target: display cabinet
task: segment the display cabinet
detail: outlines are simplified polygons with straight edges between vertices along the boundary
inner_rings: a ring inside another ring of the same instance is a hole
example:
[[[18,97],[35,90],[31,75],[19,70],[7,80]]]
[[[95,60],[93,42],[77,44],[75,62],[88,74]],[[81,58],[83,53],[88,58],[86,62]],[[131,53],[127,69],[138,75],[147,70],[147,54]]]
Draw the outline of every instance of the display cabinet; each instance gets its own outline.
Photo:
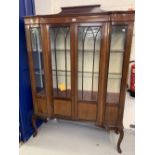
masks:
[[[123,117],[126,89],[127,77],[133,30],[134,20],[134,11],[102,11],[99,5],[95,5],[91,6],[73,7],[62,8],[61,13],[53,15],[42,15],[25,17],[25,26],[29,64],[34,110],[34,114],[32,118],[32,124],[35,130],[34,136],[37,134],[37,129],[35,123],[36,119],[41,119],[45,120],[55,118],[59,118],[77,121],[92,121],[96,125],[106,129],[107,130],[114,130],[115,132],[120,134],[117,145],[118,152],[121,153],[120,145],[122,141],[124,133],[123,130]]]

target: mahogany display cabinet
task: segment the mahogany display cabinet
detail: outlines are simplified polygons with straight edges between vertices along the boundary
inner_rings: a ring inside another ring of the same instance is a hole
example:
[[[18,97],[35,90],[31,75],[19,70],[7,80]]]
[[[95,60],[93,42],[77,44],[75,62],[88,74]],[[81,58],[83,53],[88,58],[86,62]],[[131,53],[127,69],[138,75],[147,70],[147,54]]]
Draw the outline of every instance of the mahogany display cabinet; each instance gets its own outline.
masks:
[[[134,22],[134,11],[103,11],[100,9],[100,5],[95,5],[91,6],[73,7],[62,8],[61,13],[53,15],[38,15],[25,17],[25,26],[29,64],[30,75],[34,110],[34,114],[32,117],[32,124],[35,130],[34,136],[37,134],[36,119],[42,119],[46,121],[53,118],[60,118],[75,121],[90,121],[95,122],[94,124],[108,130],[114,130],[119,136],[117,147],[118,152],[121,153],[120,145],[122,141],[124,133],[123,130],[123,117],[128,69],[131,47]]]

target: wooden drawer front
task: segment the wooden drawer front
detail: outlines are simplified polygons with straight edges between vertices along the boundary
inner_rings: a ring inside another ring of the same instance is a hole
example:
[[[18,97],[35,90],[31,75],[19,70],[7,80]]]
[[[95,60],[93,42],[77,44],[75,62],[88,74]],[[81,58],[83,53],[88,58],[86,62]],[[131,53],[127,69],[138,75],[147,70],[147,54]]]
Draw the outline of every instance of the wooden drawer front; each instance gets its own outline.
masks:
[[[86,103],[80,102],[82,103],[78,103],[78,119],[80,119],[85,120],[96,121],[96,119],[97,109],[96,104]]]
[[[38,98],[37,100],[37,104],[38,112],[41,113],[45,113],[46,115],[47,111],[47,105],[46,98]]]
[[[71,116],[71,101],[61,100],[54,100],[54,114],[58,115],[67,116]]]
[[[115,125],[117,122],[118,111],[118,107],[112,106],[107,107],[109,106],[106,107],[105,118],[105,123],[111,125]]]

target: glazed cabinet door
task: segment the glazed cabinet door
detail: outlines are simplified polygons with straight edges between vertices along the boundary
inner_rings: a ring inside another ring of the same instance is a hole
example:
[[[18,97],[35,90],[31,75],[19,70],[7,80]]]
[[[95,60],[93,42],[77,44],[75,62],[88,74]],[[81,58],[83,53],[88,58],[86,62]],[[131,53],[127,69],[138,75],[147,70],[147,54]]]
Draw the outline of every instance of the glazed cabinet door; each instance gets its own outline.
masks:
[[[45,116],[47,116],[48,112],[47,105],[46,96],[45,73],[45,69],[43,51],[43,46],[41,36],[41,27],[39,26],[32,27],[30,26],[26,26],[26,30],[27,48],[29,61],[29,65],[31,82],[32,92],[33,98],[34,110],[36,115]]]
[[[82,120],[94,121],[96,122],[97,121],[97,117],[99,106],[99,98],[98,100],[99,92],[99,72],[101,57],[101,53],[104,52],[101,48],[103,45],[104,35],[105,25],[101,23],[89,23],[87,24],[78,24],[77,27],[77,59],[76,57],[77,65],[77,100],[76,105],[77,103],[77,110],[76,108],[77,114],[77,119]]]
[[[107,82],[107,87],[106,102],[105,121],[106,124],[115,125],[119,123],[120,125],[120,116],[123,112],[124,101],[126,86],[127,73],[129,61],[130,50],[131,46],[132,32],[133,25],[131,24],[121,24],[117,24],[111,25],[111,33],[109,57],[108,77]]]
[[[72,72],[71,67],[71,48],[70,41],[71,43],[70,36],[70,27],[69,25],[65,26],[58,25],[54,26],[53,25],[49,25],[48,27],[49,31],[50,52],[51,62],[50,67],[51,65],[51,69],[52,77],[51,75],[52,81],[52,91],[53,101],[54,111],[54,115],[58,117],[62,117],[71,118],[72,116],[72,99],[71,92],[72,94],[71,75]]]

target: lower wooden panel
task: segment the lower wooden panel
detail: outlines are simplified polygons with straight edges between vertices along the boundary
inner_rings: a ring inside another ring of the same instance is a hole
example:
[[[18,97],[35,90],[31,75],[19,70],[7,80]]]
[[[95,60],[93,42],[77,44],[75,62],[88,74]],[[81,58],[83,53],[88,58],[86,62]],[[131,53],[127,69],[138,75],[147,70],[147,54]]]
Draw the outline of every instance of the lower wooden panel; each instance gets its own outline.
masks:
[[[55,99],[54,102],[54,114],[57,115],[68,116],[66,117],[71,116],[71,101],[63,100],[59,99]]]
[[[105,118],[105,123],[108,125],[113,125],[117,124],[117,120],[118,116],[117,118],[118,114],[118,107],[116,106],[108,106],[106,107]]]
[[[79,102],[78,105],[78,119],[87,120],[92,121],[96,121],[97,109],[97,108],[96,104],[89,103]]]
[[[46,98],[37,98],[37,102],[38,112],[43,114],[47,114],[47,103]]]

